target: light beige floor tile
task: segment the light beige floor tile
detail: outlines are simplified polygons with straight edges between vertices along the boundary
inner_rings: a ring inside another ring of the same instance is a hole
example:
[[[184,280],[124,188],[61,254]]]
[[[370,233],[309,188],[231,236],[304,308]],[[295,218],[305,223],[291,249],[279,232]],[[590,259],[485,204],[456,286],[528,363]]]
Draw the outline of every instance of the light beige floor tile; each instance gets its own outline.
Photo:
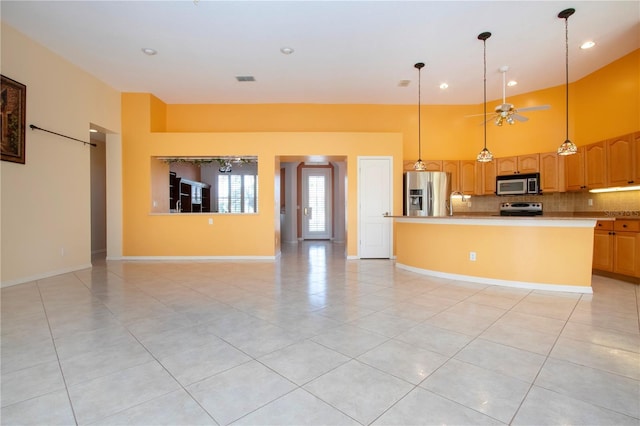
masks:
[[[187,390],[199,403],[219,424],[226,425],[238,419],[289,392],[296,388],[296,385],[256,361],[252,361],[189,386]]]
[[[498,321],[479,336],[480,338],[508,346],[543,355],[547,355],[551,350],[557,339],[557,335],[543,332],[529,328],[524,328],[516,324],[512,324],[507,321]]]
[[[66,390],[63,389],[7,406],[2,408],[2,424],[18,426],[19,425],[31,426],[52,425],[71,425],[75,424],[75,420]]]
[[[481,339],[476,339],[456,354],[454,358],[468,363],[510,376],[529,383],[532,383],[542,366],[546,358],[541,355],[523,350]]]
[[[397,340],[390,340],[358,357],[357,359],[366,364],[393,375],[406,381],[417,385],[439,367],[446,362],[449,358],[440,354],[413,346]]]
[[[125,342],[107,347],[83,352],[71,357],[65,358],[60,361],[67,386],[69,386],[106,375],[152,361],[153,357],[140,343],[133,341],[125,341]]]
[[[311,340],[329,348],[333,349],[349,357],[356,357],[388,340],[388,338],[380,334],[375,333],[350,325],[340,326],[312,338]]]
[[[375,313],[350,322],[350,324],[372,332],[378,333],[390,338],[394,337],[408,330],[418,324],[418,321],[407,318],[384,314],[385,313]]]
[[[86,424],[91,423],[173,391],[180,389],[178,384],[156,361],[147,363],[123,370],[69,387],[69,395],[79,424]]]
[[[3,337],[0,349],[1,368],[2,374],[4,374],[18,370],[49,362],[57,361],[57,355],[51,337],[48,336],[40,340],[30,340],[23,342],[7,342]]]
[[[168,426],[181,425],[216,425],[217,423],[190,396],[183,390],[178,390],[124,410],[114,415],[100,420],[91,424],[96,426],[101,425],[105,426],[122,425],[157,426],[164,425]]]
[[[373,424],[378,426],[387,425],[391,426],[404,425],[487,425],[503,425],[504,423],[457,403],[424,389],[416,388],[376,420]]]
[[[424,388],[508,424],[516,412],[529,389],[530,384],[512,377],[456,360],[452,359],[421,383],[420,387]]]
[[[350,358],[317,343],[308,340],[303,342],[297,343],[274,352],[260,358],[259,361],[298,385],[302,385],[331,370],[347,362]]]
[[[640,381],[584,366],[577,365],[566,361],[549,358],[545,364],[535,383],[538,386],[569,397],[636,418],[640,418]]]
[[[582,365],[607,371],[631,378],[636,380],[640,380],[640,354],[636,352],[632,352],[608,347],[562,337],[560,337],[555,345],[549,357],[563,360]]]
[[[1,392],[1,403],[2,407],[13,404],[50,393],[57,390],[64,389],[65,387],[61,370],[57,361],[48,362],[8,373],[2,375],[0,380]]]
[[[640,332],[636,333],[631,333],[617,332],[613,330],[596,327],[591,325],[574,322],[570,320],[563,329],[561,336],[612,348],[620,349],[633,352],[640,353]]]
[[[556,393],[535,385],[529,392],[513,421],[512,425],[547,425],[552,424],[575,425],[638,425],[639,420],[613,411],[595,406],[591,404]]]
[[[105,349],[111,346],[123,344],[127,342],[132,343],[137,341],[122,324],[113,327],[107,327],[85,332],[76,333],[70,336],[59,338],[54,341],[58,356],[62,360],[82,354],[87,352]]]
[[[235,425],[248,425],[246,426],[261,425],[300,426],[333,425],[337,426],[348,425],[361,425],[358,422],[304,390],[302,389],[297,389],[245,416],[232,424]]]
[[[473,338],[467,335],[453,331],[446,330],[426,323],[422,323],[403,333],[395,337],[396,339],[423,349],[430,350],[449,357],[453,355],[470,342]]]
[[[306,390],[363,424],[369,424],[385,411],[399,400],[413,388],[411,384],[359,362],[354,360],[337,368],[304,386]]]
[[[237,366],[251,360],[249,356],[220,339],[215,339],[204,345],[196,347],[186,351],[182,351],[167,357],[159,360],[162,365],[184,386],[191,384],[209,377],[226,370]]]

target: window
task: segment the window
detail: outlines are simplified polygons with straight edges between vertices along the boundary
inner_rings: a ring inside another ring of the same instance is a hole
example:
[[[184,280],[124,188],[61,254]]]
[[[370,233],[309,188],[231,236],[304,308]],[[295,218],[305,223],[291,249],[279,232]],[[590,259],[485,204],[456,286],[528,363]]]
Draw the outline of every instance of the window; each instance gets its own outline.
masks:
[[[232,174],[228,175],[218,175],[218,196],[217,201],[219,213],[255,213],[257,204],[256,196],[257,192],[257,178],[255,175],[243,174]]]

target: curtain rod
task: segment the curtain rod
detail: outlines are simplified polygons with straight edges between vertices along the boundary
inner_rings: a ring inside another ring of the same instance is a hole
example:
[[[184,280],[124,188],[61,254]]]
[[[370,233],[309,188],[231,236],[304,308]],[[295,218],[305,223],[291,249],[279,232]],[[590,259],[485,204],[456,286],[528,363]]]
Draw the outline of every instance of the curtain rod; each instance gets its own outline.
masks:
[[[39,130],[53,134],[66,138],[80,142],[86,145],[89,145],[95,147],[97,146],[97,144],[89,142],[88,142],[75,138],[62,134],[52,131],[44,129],[32,124],[31,123],[29,127],[33,130]]]

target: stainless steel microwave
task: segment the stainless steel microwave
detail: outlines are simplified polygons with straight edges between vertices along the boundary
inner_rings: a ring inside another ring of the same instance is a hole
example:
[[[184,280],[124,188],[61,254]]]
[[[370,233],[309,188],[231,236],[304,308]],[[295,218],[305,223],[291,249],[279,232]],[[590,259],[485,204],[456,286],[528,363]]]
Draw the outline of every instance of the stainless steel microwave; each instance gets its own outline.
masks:
[[[515,195],[540,194],[540,173],[532,173],[530,174],[519,174],[503,176],[496,176],[496,195]]]

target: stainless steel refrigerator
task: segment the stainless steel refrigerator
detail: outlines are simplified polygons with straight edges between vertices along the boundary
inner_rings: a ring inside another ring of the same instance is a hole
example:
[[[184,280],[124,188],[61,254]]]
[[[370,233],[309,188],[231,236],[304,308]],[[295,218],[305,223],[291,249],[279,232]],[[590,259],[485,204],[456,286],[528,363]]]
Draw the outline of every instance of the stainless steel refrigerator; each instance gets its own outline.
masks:
[[[403,214],[406,216],[447,216],[449,213],[449,208],[451,189],[451,178],[450,173],[445,172],[412,171],[404,173],[404,207]]]

